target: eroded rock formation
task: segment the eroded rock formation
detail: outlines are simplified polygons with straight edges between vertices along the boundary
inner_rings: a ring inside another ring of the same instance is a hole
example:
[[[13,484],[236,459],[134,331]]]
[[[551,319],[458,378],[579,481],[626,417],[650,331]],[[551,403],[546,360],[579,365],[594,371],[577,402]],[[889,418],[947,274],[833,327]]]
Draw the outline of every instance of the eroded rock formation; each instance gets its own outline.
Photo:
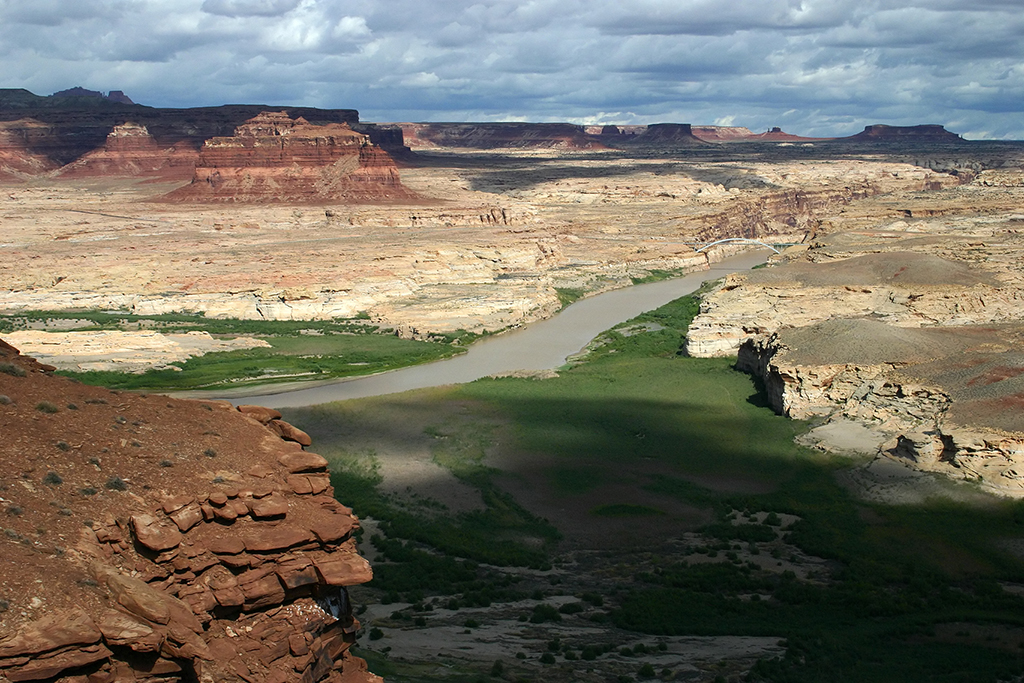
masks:
[[[218,137],[205,141],[192,182],[164,197],[169,201],[286,203],[399,200],[408,199],[412,195],[401,185],[397,169],[388,154],[371,143],[368,136],[354,131],[346,124],[312,125],[303,118],[291,119],[286,112],[263,112],[237,128],[233,137]]]
[[[33,137],[44,136],[48,128],[43,123],[29,119],[10,122],[0,122],[0,180],[17,180],[24,179],[53,170],[57,165],[45,156],[34,152],[30,149]]]
[[[1024,334],[1024,275],[1020,267],[1021,234],[1018,228],[1020,192],[1011,171],[983,172],[974,182],[937,192],[864,200],[818,227],[809,243],[782,255],[773,267],[728,277],[705,300],[688,336],[686,349],[694,356],[738,355],[738,366],[763,378],[772,406],[783,415],[836,425],[849,420],[867,427],[877,438],[861,445],[918,468],[979,482],[986,488],[1015,496],[1024,495],[1024,357],[1019,351]],[[829,449],[827,438],[818,444]]]
[[[89,152],[74,162],[59,169],[57,175],[67,177],[116,176],[158,176],[169,180],[190,178],[193,174],[199,156],[197,152],[186,144],[181,143],[169,148],[160,148],[145,126],[129,122],[114,127],[102,149]]]
[[[14,681],[28,680],[99,683],[106,681],[373,681],[363,662],[347,653],[359,624],[353,618],[345,587],[370,580],[370,567],[355,551],[356,517],[334,499],[325,459],[302,448],[310,439],[271,410],[119,393],[69,382],[0,340],[0,462],[0,497],[5,529],[0,544],[0,679]]]
[[[794,419],[848,419],[869,425],[888,439],[877,446],[886,454],[905,460],[920,469],[939,472],[955,478],[980,481],[986,488],[1017,496],[1024,495],[1024,362],[1024,355],[1018,350],[1024,340],[1024,325],[903,328],[868,319],[834,319],[804,327],[790,328],[746,341],[739,350],[737,367],[761,377],[773,409]]]

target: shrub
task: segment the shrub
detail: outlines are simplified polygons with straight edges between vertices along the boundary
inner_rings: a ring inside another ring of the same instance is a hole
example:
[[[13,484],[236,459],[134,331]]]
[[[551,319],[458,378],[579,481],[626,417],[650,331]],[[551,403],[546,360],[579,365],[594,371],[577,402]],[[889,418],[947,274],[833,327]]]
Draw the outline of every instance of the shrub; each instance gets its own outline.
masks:
[[[642,665],[638,672],[638,677],[642,679],[647,679],[655,677],[656,673],[653,667],[650,663],[646,663]]]
[[[42,482],[43,484],[51,486],[57,486],[63,484],[63,479],[57,472],[50,471],[43,477]]]
[[[67,442],[63,441],[58,441],[56,444],[57,448],[65,452],[69,451],[71,447]]]
[[[554,664],[555,660],[554,655],[546,652],[540,658],[540,662],[543,664]]]
[[[21,367],[11,363],[5,362],[0,364],[0,372],[16,377],[22,377],[26,376],[26,371]]]
[[[52,414],[59,412],[59,407],[52,403],[47,401],[42,401],[36,404],[35,409],[41,412]]]
[[[571,615],[573,614],[577,614],[583,611],[584,607],[582,603],[577,602],[575,603],[568,603],[561,606],[558,610],[561,614]]]
[[[10,398],[10,397],[6,395],[0,394],[0,405],[9,405],[13,402]]]
[[[165,468],[167,468],[172,467],[174,463],[170,460],[168,459],[164,459],[159,462],[159,466]]]
[[[121,491],[126,491],[128,488],[128,483],[118,476],[112,476],[106,481],[105,487],[110,490]]]
[[[414,621],[414,624],[418,627],[424,627],[428,624],[425,618],[421,616],[422,617],[416,617]]]
[[[90,496],[98,494],[98,490],[92,487],[86,487],[81,489],[80,489],[79,493],[84,496]]]
[[[78,406],[74,403],[68,403],[66,407],[70,410],[78,410]]]
[[[533,612],[529,619],[530,623],[543,623],[546,621],[552,621],[557,622],[562,620],[561,616],[558,611],[554,606],[546,604],[539,604],[533,607]]]
[[[470,618],[464,622],[464,626],[468,628],[476,628],[480,626],[480,623],[475,619]]]
[[[206,456],[211,458],[216,457],[217,453],[216,452],[213,448],[208,448],[202,453]]]
[[[369,632],[368,636],[370,641],[375,641],[383,638],[384,634],[382,630],[378,628],[374,627]]]
[[[496,660],[493,664],[490,673],[491,677],[500,677],[504,672],[504,665],[500,660]]]

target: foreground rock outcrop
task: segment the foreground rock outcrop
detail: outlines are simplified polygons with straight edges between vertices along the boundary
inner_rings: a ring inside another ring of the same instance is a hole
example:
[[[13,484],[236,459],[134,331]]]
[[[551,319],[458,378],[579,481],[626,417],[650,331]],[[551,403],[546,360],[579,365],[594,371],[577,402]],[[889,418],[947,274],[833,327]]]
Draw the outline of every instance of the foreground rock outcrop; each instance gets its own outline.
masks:
[[[304,432],[280,420],[277,411],[120,393],[72,383],[0,341],[0,462],[0,503],[4,528],[0,557],[0,680],[81,681],[372,681],[363,661],[347,653],[359,626],[352,613],[345,587],[370,580],[370,567],[355,551],[356,518],[333,498],[326,459],[302,449],[311,442]]]
[[[264,112],[238,127],[233,137],[218,137],[207,140],[201,151],[192,182],[164,197],[169,201],[287,203],[354,201],[358,202],[409,199],[412,195],[401,184],[395,164],[386,152],[372,144],[368,136],[354,131],[346,123],[315,126],[302,118],[292,119],[284,112]]]

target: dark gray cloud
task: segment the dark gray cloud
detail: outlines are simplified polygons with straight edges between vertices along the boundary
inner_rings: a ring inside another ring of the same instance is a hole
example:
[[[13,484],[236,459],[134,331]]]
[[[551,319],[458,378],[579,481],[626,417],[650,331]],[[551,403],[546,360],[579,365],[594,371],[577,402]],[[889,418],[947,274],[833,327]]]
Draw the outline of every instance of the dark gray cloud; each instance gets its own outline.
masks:
[[[756,130],[776,125],[806,135],[848,134],[872,123],[939,123],[967,136],[1024,138],[1024,15],[1017,0],[691,0],[353,0],[76,0],[0,0],[0,65],[7,85],[45,94],[77,84],[96,90],[122,89],[138,101],[160,107],[242,102],[358,108],[365,120],[547,120],[634,123],[666,121],[744,125]]]

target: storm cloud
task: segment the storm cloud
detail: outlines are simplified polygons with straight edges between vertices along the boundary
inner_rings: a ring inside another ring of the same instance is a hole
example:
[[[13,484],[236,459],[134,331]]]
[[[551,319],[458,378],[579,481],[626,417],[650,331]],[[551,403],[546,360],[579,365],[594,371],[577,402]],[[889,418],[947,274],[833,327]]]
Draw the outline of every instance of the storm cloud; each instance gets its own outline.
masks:
[[[3,87],[23,87],[42,95],[77,85],[96,90],[122,89],[138,102],[156,106],[192,106],[239,102],[357,108],[365,121],[478,121],[515,120],[620,123],[682,122],[747,126],[758,132],[774,125],[802,135],[845,135],[877,122],[898,125],[937,123],[970,138],[1024,138],[1024,16],[1018,0],[743,0],[735,3],[718,0],[534,0],[525,2],[452,0],[82,0],[0,0],[0,67],[5,75]]]

